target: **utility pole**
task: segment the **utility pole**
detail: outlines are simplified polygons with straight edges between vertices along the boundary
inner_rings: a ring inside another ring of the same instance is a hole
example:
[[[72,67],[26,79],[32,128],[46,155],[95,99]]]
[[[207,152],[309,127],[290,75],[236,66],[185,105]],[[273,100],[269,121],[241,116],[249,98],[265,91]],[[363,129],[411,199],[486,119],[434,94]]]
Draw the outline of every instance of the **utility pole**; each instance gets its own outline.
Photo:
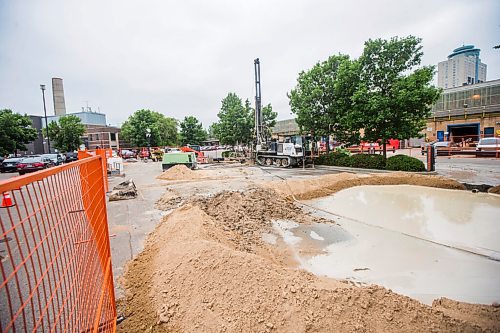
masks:
[[[45,90],[45,85],[41,84],[40,87],[42,91],[43,103],[44,108],[45,126],[46,130],[47,140],[48,153],[52,152],[51,151],[50,146],[50,141],[48,125],[47,120],[46,105],[44,92]],[[42,133],[43,135],[43,132]]]

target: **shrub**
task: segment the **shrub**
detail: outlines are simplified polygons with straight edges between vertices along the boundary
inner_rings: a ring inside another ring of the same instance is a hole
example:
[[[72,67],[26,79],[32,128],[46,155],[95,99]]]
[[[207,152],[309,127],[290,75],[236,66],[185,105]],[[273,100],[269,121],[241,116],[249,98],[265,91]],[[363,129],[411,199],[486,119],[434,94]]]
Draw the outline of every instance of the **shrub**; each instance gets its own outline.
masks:
[[[416,158],[404,155],[396,155],[387,159],[386,166],[387,170],[402,171],[418,172],[425,171],[425,166],[423,162]]]
[[[320,165],[341,166],[350,166],[350,161],[349,156],[344,153],[340,152],[331,152],[333,153],[321,155],[320,157],[315,160],[315,163]]]
[[[350,157],[350,161],[351,167],[359,168],[374,169],[385,169],[386,165],[385,159],[382,155],[360,154],[355,154]]]

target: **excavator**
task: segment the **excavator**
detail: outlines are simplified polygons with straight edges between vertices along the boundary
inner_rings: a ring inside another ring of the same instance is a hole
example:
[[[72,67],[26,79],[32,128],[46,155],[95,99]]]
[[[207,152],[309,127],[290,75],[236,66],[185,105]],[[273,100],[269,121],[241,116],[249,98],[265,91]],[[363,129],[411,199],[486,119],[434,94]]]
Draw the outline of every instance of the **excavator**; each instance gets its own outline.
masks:
[[[199,146],[197,145],[189,145],[187,146],[183,146],[179,148],[182,152],[191,152],[195,154],[196,156],[197,162],[201,164],[207,163],[207,159],[204,155],[199,149]]]
[[[286,137],[282,143],[267,137],[268,130],[263,122],[261,92],[260,71],[260,63],[259,58],[254,60],[255,80],[255,88],[256,92],[255,101],[255,136],[256,138],[254,151],[257,164],[264,166],[275,166],[285,168],[298,165],[303,165],[306,161],[306,155],[309,145],[305,137],[298,135]]]

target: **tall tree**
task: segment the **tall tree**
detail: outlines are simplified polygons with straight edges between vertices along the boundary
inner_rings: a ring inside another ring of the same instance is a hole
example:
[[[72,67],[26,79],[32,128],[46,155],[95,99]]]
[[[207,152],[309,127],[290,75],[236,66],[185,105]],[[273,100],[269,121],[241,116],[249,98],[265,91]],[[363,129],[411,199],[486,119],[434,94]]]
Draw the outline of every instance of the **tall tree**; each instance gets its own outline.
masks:
[[[206,139],[207,135],[206,131],[203,128],[202,124],[196,117],[192,116],[186,116],[180,124],[180,140],[182,145],[191,144],[195,144],[199,145],[202,141]]]
[[[165,146],[174,145],[178,142],[177,126],[177,122],[174,118],[166,117],[161,113],[146,109],[141,109],[132,114],[122,126],[121,131],[121,135],[128,140],[134,145],[140,147],[144,147],[148,145],[148,143],[152,146]],[[148,139],[148,128],[150,136]]]
[[[220,140],[219,130],[218,126],[218,122],[215,122],[211,124],[208,129],[208,137],[212,139],[218,139]]]
[[[272,128],[276,125],[277,112],[273,111],[272,105],[270,103],[268,104],[262,108],[262,119],[264,127],[264,129],[266,137],[271,137],[272,132]]]
[[[216,126],[218,137],[222,145],[223,144],[229,144],[233,145],[243,143],[245,144],[251,141],[253,126],[253,116],[252,109],[247,99],[244,107],[242,101],[235,93],[229,93],[222,101],[221,109],[218,114],[219,120]]]
[[[58,122],[52,121],[48,124],[48,129],[49,137],[55,148],[63,152],[69,152],[77,150],[79,146],[82,142],[81,138],[85,132],[85,126],[81,123],[81,119],[76,116],[72,115],[68,115],[59,118]],[[45,136],[46,134],[46,130],[44,130]]]
[[[334,134],[338,138],[346,142],[352,140],[352,134],[357,132],[349,127],[348,115],[352,105],[350,99],[352,87],[356,85],[349,80],[354,80],[356,76],[350,75],[352,72],[353,65],[348,56],[339,54],[330,57],[325,61],[319,62],[313,66],[310,70],[299,73],[296,87],[288,95],[292,112],[297,115],[297,122],[302,132],[310,133],[314,136],[325,136],[328,138],[330,134]]]
[[[431,85],[434,72],[434,66],[425,66],[412,70],[421,64],[422,53],[421,39],[411,36],[402,38],[394,37],[389,40],[378,39],[365,42],[364,50],[359,60],[360,70],[360,81],[353,96],[353,100],[364,125],[364,139],[369,140],[382,140],[384,157],[386,157],[386,143],[389,138],[406,139],[417,136],[425,126],[425,119],[430,116],[431,107],[439,97],[440,90]]]
[[[25,145],[33,141],[37,138],[37,133],[36,129],[32,127],[32,121],[27,115],[23,115],[16,113],[9,109],[0,110],[0,156],[3,156],[13,152],[15,155],[17,150],[26,151]]]

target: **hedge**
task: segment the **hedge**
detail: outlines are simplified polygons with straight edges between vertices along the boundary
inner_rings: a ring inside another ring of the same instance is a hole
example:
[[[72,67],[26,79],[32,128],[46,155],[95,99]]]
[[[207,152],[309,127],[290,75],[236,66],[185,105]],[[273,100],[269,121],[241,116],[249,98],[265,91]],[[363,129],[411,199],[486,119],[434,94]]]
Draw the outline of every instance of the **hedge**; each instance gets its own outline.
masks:
[[[399,171],[420,172],[426,170],[424,163],[416,158],[404,155],[396,155],[385,160],[382,155],[364,154],[357,154],[349,156],[343,153],[333,152],[333,153],[322,155],[314,161],[319,165],[325,165],[360,168]]]
[[[355,154],[350,157],[351,161],[351,167],[358,168],[373,169],[377,169],[384,170],[386,167],[386,161],[383,155],[367,154]]]
[[[426,171],[424,163],[420,160],[416,158],[404,155],[395,155],[387,159],[386,165],[386,169],[389,170],[402,171],[419,172]]]

